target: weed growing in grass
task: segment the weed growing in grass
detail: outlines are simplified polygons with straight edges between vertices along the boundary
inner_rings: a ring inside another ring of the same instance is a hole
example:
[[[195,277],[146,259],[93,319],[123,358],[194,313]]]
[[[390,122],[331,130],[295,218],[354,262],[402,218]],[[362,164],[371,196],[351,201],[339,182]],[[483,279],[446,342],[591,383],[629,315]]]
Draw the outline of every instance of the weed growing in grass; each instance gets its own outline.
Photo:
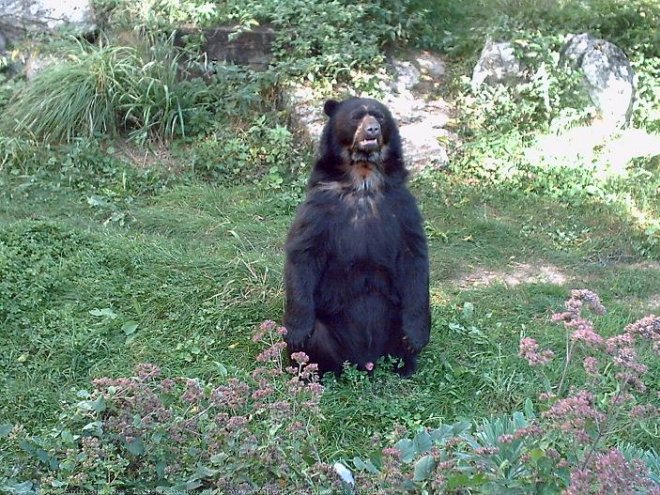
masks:
[[[93,381],[93,391],[79,391],[80,402],[67,407],[61,417],[61,425],[44,438],[30,437],[19,427],[2,427],[3,435],[21,461],[16,463],[13,486],[22,486],[25,494],[47,489],[50,493],[64,493],[73,490],[145,490],[156,489],[193,490],[212,487],[223,493],[232,491],[265,492],[283,488],[298,493],[321,493],[338,481],[330,466],[321,461],[318,452],[319,401],[324,387],[318,381],[317,367],[302,353],[293,354],[291,366],[287,366],[283,351],[286,345],[281,339],[286,330],[269,321],[259,327],[253,340],[263,347],[256,359],[258,365],[249,375],[229,377],[219,386],[186,377],[173,379],[166,377],[157,365],[146,363],[137,365],[132,377],[100,378]]]
[[[272,119],[262,115],[249,123],[246,129],[228,129],[220,126],[206,139],[197,143],[188,150],[191,157],[189,161],[193,173],[205,179],[212,179],[224,185],[255,184],[263,191],[271,195],[270,204],[274,210],[292,212],[303,198],[306,178],[303,170],[309,160],[304,151],[296,148],[293,135],[288,129]]]
[[[565,305],[567,311],[553,314],[553,321],[562,322],[567,330],[565,365],[557,386],[542,393],[541,401],[546,407],[540,415],[534,413],[531,400],[527,400],[524,412],[515,412],[511,418],[496,418],[482,421],[457,423],[419,432],[411,439],[404,439],[367,459],[353,459],[357,485],[369,493],[442,493],[458,491],[468,493],[562,493],[568,495],[605,493],[620,494],[660,494],[660,460],[654,451],[640,452],[625,446],[616,446],[616,431],[625,428],[638,428],[656,421],[659,414],[657,390],[649,391],[644,379],[649,367],[641,361],[641,356],[660,355],[660,317],[651,315],[625,327],[624,333],[607,338],[598,334],[593,323],[581,313],[587,307],[597,314],[606,312],[596,294],[587,290],[574,290]],[[537,369],[549,364],[556,357],[552,351],[542,350],[534,339],[525,336],[520,343],[520,356]],[[569,369],[583,367],[589,378],[587,389],[567,388]],[[576,358],[579,353],[585,354],[580,361]]]

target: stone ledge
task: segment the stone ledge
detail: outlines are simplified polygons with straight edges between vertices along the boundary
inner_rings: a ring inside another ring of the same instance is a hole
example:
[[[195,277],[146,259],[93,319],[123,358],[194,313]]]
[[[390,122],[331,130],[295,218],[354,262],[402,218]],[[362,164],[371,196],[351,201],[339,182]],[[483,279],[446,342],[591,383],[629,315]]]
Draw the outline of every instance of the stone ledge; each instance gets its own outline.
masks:
[[[185,37],[190,37],[202,36],[204,41],[201,49],[211,61],[229,62],[234,64],[247,66],[256,70],[266,70],[273,59],[272,48],[276,35],[276,31],[268,25],[264,25],[245,31],[237,31],[237,26],[220,26],[203,30],[195,29],[182,29],[177,32],[176,43],[183,44]]]

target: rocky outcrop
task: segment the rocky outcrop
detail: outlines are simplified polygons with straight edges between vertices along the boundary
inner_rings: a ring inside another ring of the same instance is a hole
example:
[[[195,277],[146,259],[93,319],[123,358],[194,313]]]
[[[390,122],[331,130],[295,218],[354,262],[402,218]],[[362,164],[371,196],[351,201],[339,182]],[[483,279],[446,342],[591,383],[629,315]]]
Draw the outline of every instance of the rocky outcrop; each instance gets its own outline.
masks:
[[[76,34],[86,34],[95,30],[96,26],[94,12],[91,0],[0,0],[0,32],[10,40],[15,40],[28,33],[39,33],[51,31],[65,27]]]
[[[406,58],[391,59],[389,75],[381,80],[380,87],[381,96],[375,96],[389,107],[399,126],[406,165],[411,171],[416,172],[430,168],[444,168],[449,161],[445,143],[457,137],[445,128],[450,119],[450,107],[436,92],[444,74],[444,64],[440,58],[428,52],[408,53]],[[296,129],[312,141],[317,144],[325,121],[323,113],[323,99],[306,86],[298,84],[287,91],[287,104],[293,111]],[[349,88],[346,92],[350,94],[356,94]],[[359,96],[374,96],[361,93]]]
[[[596,110],[601,123],[609,125],[612,129],[622,127],[629,123],[632,112],[635,91],[634,84],[634,72],[629,61],[621,49],[610,42],[595,38],[587,34],[570,36],[567,42],[561,51],[561,58],[564,67],[571,66],[583,74],[585,87]],[[515,55],[513,45],[507,42],[499,43],[488,41],[482,50],[480,58],[474,68],[472,78],[472,88],[477,91],[483,85],[495,85],[499,84],[514,85],[527,80],[528,72],[523,63]]]

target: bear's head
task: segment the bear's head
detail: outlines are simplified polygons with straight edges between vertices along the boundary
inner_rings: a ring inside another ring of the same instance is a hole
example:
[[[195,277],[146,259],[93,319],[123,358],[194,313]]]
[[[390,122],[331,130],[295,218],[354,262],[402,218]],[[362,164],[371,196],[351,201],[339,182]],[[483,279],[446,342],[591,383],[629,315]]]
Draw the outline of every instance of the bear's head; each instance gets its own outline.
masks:
[[[342,101],[332,99],[325,101],[324,110],[329,119],[326,124],[321,142],[319,160],[316,166],[326,172],[347,175],[355,177],[366,176],[372,171],[380,175],[405,178],[406,173],[403,167],[399,133],[394,119],[386,106],[374,99],[353,97]]]
[[[375,100],[366,98],[351,98],[341,102],[331,99],[324,104],[324,111],[330,119],[328,125],[337,144],[347,151],[354,161],[380,161],[381,153],[385,152],[395,125],[392,117],[387,107]]]

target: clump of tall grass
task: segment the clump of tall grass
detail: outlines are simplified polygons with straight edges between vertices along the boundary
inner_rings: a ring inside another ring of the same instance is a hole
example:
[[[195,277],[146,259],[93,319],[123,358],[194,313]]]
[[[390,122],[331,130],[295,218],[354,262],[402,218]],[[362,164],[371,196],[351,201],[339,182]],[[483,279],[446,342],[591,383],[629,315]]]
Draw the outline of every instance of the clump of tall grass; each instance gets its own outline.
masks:
[[[193,84],[180,78],[179,56],[170,43],[156,41],[146,49],[140,46],[114,46],[106,44],[93,45],[80,42],[74,52],[36,75],[30,83],[12,99],[1,119],[2,127],[19,134],[26,134],[37,140],[48,142],[69,142],[76,138],[104,135],[113,137],[126,130],[131,138],[138,141],[154,138],[165,140],[185,133],[186,118],[209,90],[203,83]]]
[[[136,70],[137,61],[133,50],[127,47],[97,46],[79,44],[79,50],[60,62],[55,63],[41,72],[21,91],[16,95],[6,109],[2,119],[3,127],[10,127],[18,133],[26,133],[37,139],[47,141],[69,141],[78,136],[92,136],[99,133],[114,134],[118,128],[120,101]]]

